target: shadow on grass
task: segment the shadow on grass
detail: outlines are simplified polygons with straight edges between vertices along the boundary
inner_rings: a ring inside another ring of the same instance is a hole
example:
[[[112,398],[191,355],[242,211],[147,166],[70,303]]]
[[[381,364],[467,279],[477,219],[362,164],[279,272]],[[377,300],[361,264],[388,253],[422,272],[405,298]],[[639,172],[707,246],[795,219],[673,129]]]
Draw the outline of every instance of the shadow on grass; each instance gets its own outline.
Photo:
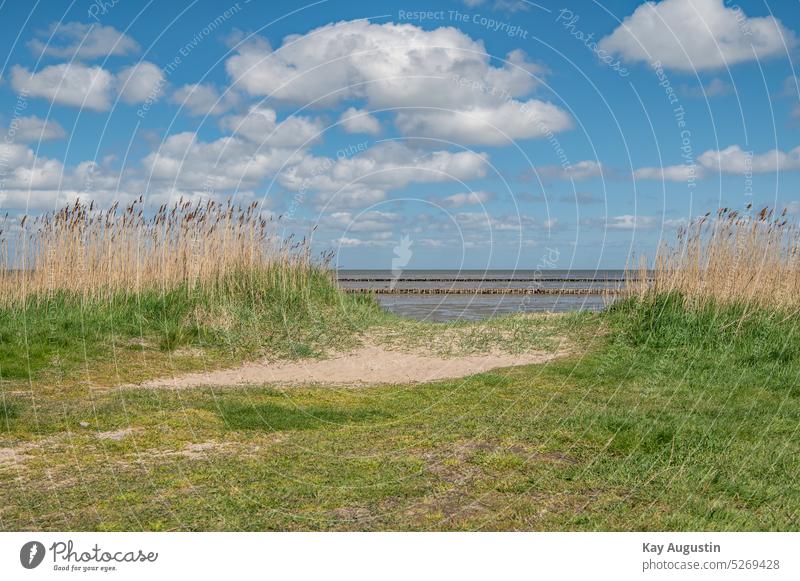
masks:
[[[18,403],[4,399],[0,401],[0,431],[3,431],[9,428],[14,421],[18,419],[21,407]]]
[[[223,421],[227,428],[235,430],[259,430],[267,432],[298,430],[312,430],[335,427],[337,425],[351,425],[389,419],[391,415],[377,410],[365,409],[341,410],[319,407],[298,408],[267,403],[246,404],[235,402],[218,402],[213,409]]]

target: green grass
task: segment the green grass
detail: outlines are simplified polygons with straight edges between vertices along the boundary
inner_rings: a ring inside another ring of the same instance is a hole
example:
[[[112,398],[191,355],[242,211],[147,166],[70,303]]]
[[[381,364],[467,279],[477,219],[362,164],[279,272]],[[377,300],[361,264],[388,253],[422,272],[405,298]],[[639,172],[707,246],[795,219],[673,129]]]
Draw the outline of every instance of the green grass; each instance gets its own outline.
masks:
[[[461,325],[436,329],[374,316],[368,305],[361,321],[375,335],[396,341],[393,330],[407,326],[401,346],[447,345],[429,337],[449,333],[476,337],[468,351],[508,340],[547,343],[567,334],[573,342],[573,355],[546,365],[520,367],[424,385],[344,389],[325,387],[208,388],[176,391],[134,389],[98,390],[77,384],[62,392],[3,381],[0,407],[0,529],[185,530],[798,530],[800,519],[800,385],[797,316],[731,307],[685,308],[679,296],[624,302],[604,313],[557,318],[511,317],[482,326]]]
[[[261,356],[284,357],[305,357],[321,355],[332,344],[349,344],[367,324],[384,316],[375,304],[366,298],[339,293],[324,270],[318,269],[301,272],[277,268],[230,276],[212,290],[179,288],[166,291],[149,290],[138,294],[116,294],[106,299],[88,299],[70,293],[46,298],[32,297],[23,305],[0,308],[0,380],[40,380],[66,382],[83,377],[133,380],[140,376],[237,362]]]

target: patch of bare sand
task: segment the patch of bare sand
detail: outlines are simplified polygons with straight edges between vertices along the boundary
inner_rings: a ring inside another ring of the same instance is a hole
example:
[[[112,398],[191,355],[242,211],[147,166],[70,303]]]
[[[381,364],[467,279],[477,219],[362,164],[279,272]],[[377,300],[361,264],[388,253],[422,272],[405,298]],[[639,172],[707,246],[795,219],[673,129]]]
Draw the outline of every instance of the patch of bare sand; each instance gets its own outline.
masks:
[[[133,434],[136,430],[131,427],[112,431],[98,432],[94,435],[99,439],[104,440],[108,440],[121,441],[126,437]]]
[[[0,448],[0,469],[18,467],[29,457],[20,450],[13,448]]]
[[[416,352],[398,351],[375,345],[366,345],[357,349],[328,359],[270,363],[249,363],[238,368],[185,375],[148,381],[140,386],[151,388],[182,388],[276,383],[292,385],[308,384],[353,385],[416,383],[463,377],[503,367],[544,363],[563,353],[538,351],[516,354],[493,351],[488,353],[444,358]]]

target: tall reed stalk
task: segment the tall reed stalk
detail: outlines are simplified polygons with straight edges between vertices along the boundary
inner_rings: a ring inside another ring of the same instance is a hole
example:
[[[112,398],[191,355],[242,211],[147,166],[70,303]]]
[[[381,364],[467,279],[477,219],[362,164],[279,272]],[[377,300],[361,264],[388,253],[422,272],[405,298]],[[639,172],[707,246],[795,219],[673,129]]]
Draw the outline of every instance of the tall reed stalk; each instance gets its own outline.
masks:
[[[796,223],[788,219],[786,210],[778,214],[767,207],[753,214],[749,205],[744,213],[724,208],[714,216],[708,214],[679,229],[676,246],[660,248],[650,270],[644,261],[628,279],[627,292],[639,297],[677,293],[694,306],[712,301],[721,305],[738,304],[774,308],[794,309],[800,307],[800,232]]]
[[[274,276],[277,284],[301,287],[312,266],[308,241],[277,238],[274,219],[261,214],[256,203],[243,207],[232,203],[180,201],[171,206],[163,205],[153,214],[146,215],[141,197],[123,209],[116,203],[106,210],[96,210],[92,204],[75,203],[60,210],[35,217],[24,217],[13,230],[9,220],[0,225],[0,268],[0,303],[8,304],[29,297],[45,298],[64,291],[95,300],[122,293],[136,293],[146,290],[170,290],[178,288],[213,290],[255,273]]]

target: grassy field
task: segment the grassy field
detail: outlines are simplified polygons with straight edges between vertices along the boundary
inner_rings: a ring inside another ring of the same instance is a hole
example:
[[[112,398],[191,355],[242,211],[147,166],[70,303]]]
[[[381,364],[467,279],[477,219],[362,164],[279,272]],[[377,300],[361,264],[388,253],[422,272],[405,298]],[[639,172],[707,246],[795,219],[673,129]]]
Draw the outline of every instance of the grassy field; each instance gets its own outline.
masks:
[[[102,229],[89,231],[103,252],[87,252],[79,235],[75,272],[61,271],[59,285],[41,267],[27,275],[34,292],[21,293],[8,274],[0,287],[0,530],[800,530],[800,314],[783,277],[774,303],[749,301],[749,280],[764,282],[760,269],[744,264],[735,278],[715,262],[700,264],[699,273],[721,272],[713,281],[683,275],[703,257],[730,264],[740,241],[720,230],[733,255],[702,248],[710,238],[685,237],[693,252],[675,254],[653,284],[601,313],[497,318],[484,323],[437,325],[401,320],[382,313],[371,298],[339,294],[326,270],[295,254],[264,255],[252,262],[255,246],[238,246],[238,266],[221,271],[208,259],[203,277],[178,263],[163,264],[156,247],[142,264],[136,253],[123,254],[133,270],[120,278],[110,266],[120,260]],[[272,359],[324,357],[366,341],[450,357],[500,349],[513,352],[562,346],[566,354],[547,364],[515,367],[437,383],[356,387],[264,385],[173,390],[132,387],[131,382],[265,357]],[[170,235],[171,251],[190,253],[195,245]],[[144,266],[152,273],[149,284],[130,292]],[[231,242],[229,210],[223,210],[229,225],[217,243],[225,249]],[[66,235],[58,227],[49,234],[49,249]],[[750,234],[752,244],[775,245],[780,229],[764,242]],[[80,256],[101,256],[90,270]],[[124,248],[142,237],[127,233]]]
[[[663,297],[650,304],[630,302],[604,314],[568,316],[561,320],[526,318],[515,323],[579,337],[580,353],[548,365],[513,368],[429,385],[358,388],[229,388],[165,391],[135,389],[97,390],[76,385],[58,390],[3,386],[2,440],[6,456],[0,472],[0,529],[202,530],[460,529],[593,530],[797,530],[799,505],[800,354],[796,321],[755,314],[737,329],[742,314],[734,308],[689,313],[676,297]]]

